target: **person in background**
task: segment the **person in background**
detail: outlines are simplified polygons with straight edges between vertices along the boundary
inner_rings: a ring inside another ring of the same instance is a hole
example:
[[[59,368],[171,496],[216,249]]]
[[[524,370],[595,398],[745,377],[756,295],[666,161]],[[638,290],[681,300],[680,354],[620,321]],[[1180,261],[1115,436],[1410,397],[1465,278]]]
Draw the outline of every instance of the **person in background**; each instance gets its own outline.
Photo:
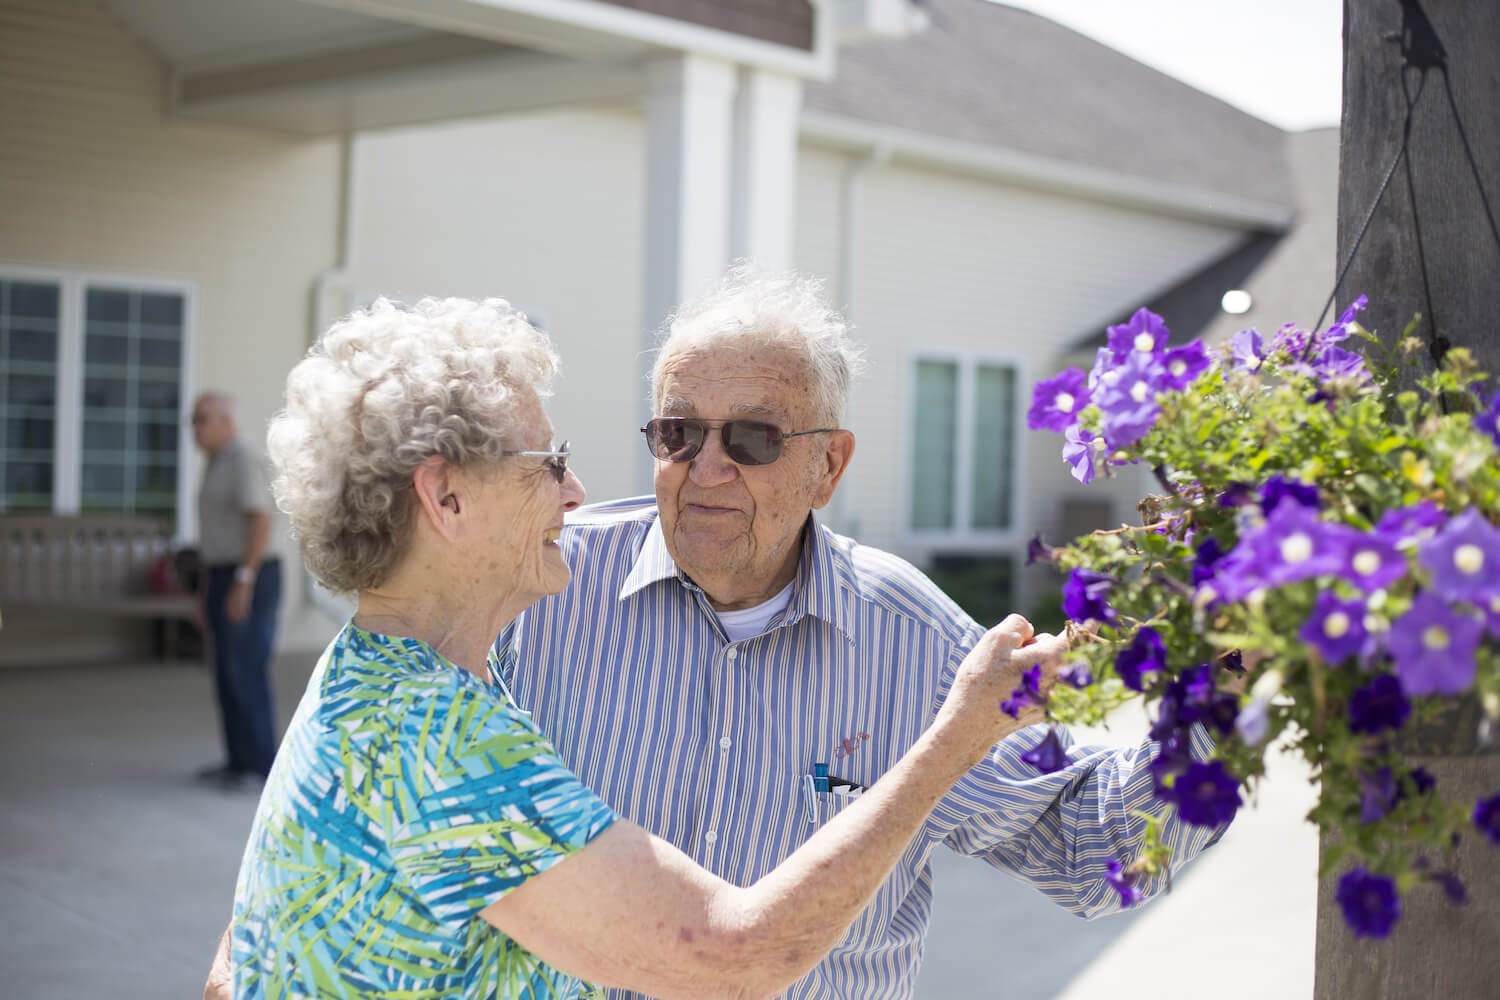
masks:
[[[949,676],[944,697],[872,787],[776,867],[742,889],[697,866],[679,850],[618,814],[581,783],[495,677],[494,636],[527,606],[566,587],[571,575],[557,537],[585,495],[541,405],[556,362],[547,340],[503,301],[425,300],[408,309],[383,301],[334,325],[288,377],[286,407],[268,434],[277,491],[310,572],[334,592],[357,594],[357,611],[323,654],[296,713],[259,804],[240,870],[225,961],[215,964],[204,994],[249,999],[295,997],[570,998],[582,978],[667,998],[771,997],[808,972],[845,933],[946,791],[1019,722],[1000,707],[1035,662],[1048,689],[1066,644],[1013,616],[981,637]],[[899,670],[910,654],[901,636],[871,637],[868,654]],[[597,632],[598,623],[579,617],[569,627],[580,634]],[[662,650],[661,671],[674,672],[679,651]]]
[[[271,532],[270,499],[259,460],[238,436],[232,398],[220,392],[205,392],[196,399],[191,420],[196,443],[206,458],[198,499],[201,614],[211,642],[215,688],[226,754],[225,761],[198,772],[198,778],[224,788],[258,787],[270,770],[277,745],[269,669],[274,649],[282,586],[280,562],[269,548]]]

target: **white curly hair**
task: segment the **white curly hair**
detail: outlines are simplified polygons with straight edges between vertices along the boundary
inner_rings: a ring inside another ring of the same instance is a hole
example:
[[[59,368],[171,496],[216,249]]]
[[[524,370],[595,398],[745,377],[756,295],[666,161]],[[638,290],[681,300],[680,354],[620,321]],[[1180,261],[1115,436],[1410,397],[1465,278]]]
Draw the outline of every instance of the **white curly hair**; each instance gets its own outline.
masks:
[[[660,338],[650,378],[651,402],[659,413],[663,366],[675,345],[708,336],[756,334],[769,343],[786,344],[805,354],[814,385],[812,398],[816,420],[825,426],[838,427],[846,410],[853,383],[863,366],[862,351],[849,336],[845,317],[825,300],[822,281],[791,271],[767,271],[748,261],[739,261],[706,293],[681,305],[667,320]]]
[[[324,586],[337,593],[352,593],[384,583],[406,554],[416,496],[411,487],[414,470],[433,455],[462,468],[497,461],[515,427],[517,402],[547,395],[559,362],[546,337],[503,299],[426,298],[410,307],[383,299],[334,323],[287,376],[285,407],[271,420],[267,447],[276,472],[272,487],[279,507],[287,513],[307,567]]]

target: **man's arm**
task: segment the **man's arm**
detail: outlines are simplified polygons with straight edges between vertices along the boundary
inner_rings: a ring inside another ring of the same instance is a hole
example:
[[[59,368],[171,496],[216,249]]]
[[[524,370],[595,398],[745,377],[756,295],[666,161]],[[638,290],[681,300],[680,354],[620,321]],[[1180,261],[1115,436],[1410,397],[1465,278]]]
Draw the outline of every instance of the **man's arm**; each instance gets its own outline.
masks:
[[[253,510],[246,513],[248,527],[246,548],[237,566],[235,578],[226,599],[225,613],[228,620],[237,623],[247,620],[251,609],[256,575],[259,571],[269,542],[271,521],[268,514],[261,510]]]
[[[1156,798],[1150,766],[1158,746],[1148,738],[1135,746],[1075,746],[1064,728],[1059,727],[1069,762],[1061,770],[1045,775],[1019,757],[1043,739],[1047,729],[1035,726],[1008,737],[960,781],[934,811],[933,822],[948,831],[943,841],[949,846],[1023,878],[1061,906],[1087,918],[1119,911],[1118,895],[1103,879],[1111,859],[1127,864],[1138,856],[1146,830],[1142,812],[1162,819],[1161,838],[1169,846],[1174,871],[1217,841],[1228,827],[1194,827],[1179,820],[1175,807]],[[1194,760],[1207,760],[1213,751],[1212,739],[1200,723],[1191,728],[1190,753]],[[1135,887],[1149,897],[1167,886],[1168,874],[1140,878]]]
[[[230,958],[230,929],[226,928],[211,964],[204,990],[204,1000],[232,1000],[232,972]]]

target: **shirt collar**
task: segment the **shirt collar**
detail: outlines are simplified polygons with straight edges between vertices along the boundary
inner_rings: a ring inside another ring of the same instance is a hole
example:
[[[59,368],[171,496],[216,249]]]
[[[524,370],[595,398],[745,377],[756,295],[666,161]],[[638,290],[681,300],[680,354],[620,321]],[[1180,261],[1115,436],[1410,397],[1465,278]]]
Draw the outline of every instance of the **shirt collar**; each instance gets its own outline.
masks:
[[[823,528],[811,514],[804,527],[803,548],[790,602],[781,622],[787,626],[810,614],[840,630],[851,643],[854,635],[854,607],[857,594],[856,576],[847,548],[851,543]],[[653,584],[676,578],[685,586],[696,586],[676,564],[666,546],[659,515],[654,517],[616,599],[623,600]]]

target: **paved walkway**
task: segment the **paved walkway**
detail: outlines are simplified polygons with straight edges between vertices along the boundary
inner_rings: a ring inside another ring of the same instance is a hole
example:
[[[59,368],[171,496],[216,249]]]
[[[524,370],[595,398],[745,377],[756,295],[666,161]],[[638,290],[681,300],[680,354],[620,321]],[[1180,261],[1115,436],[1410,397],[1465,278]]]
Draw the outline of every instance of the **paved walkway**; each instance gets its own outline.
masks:
[[[218,759],[218,739],[207,672],[196,666],[136,664],[0,672],[0,997],[34,1000],[157,1000],[198,997],[209,957],[229,915],[234,879],[256,802],[253,793],[222,793],[193,783],[193,770]],[[938,909],[919,992],[922,999],[995,998],[1086,1000],[1158,1000],[1170,984],[1211,984],[1216,1000],[1311,997],[1316,839],[1297,822],[1312,801],[1300,771],[1284,767],[1261,795],[1261,809],[1243,815],[1221,845],[1195,865],[1173,893],[1138,913],[1084,923],[1049,904],[1032,890],[975,862],[945,854],[937,859]],[[283,654],[275,667],[283,722],[295,706],[315,657],[310,654]],[[1106,735],[1112,741],[1132,738],[1138,709]]]

